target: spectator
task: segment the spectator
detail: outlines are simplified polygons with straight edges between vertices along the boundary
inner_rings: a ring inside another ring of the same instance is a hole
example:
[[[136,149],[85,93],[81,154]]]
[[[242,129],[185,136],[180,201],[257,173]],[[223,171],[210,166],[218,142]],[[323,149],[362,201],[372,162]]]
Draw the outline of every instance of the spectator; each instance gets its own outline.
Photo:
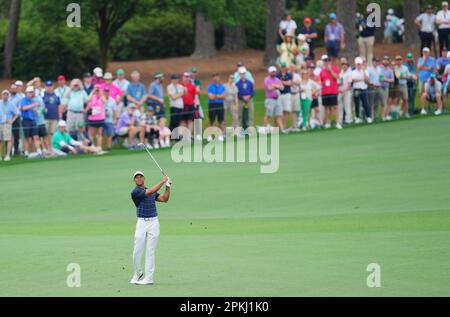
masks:
[[[42,85],[42,81],[40,77],[36,77],[27,83],[27,87],[32,86],[35,90],[35,97],[42,97],[43,93]]]
[[[291,75],[292,73],[291,99],[291,112],[293,120],[293,126],[289,129],[293,132],[298,132],[300,131],[298,127],[298,114],[301,110],[300,96],[301,76],[298,71],[298,69],[295,65],[291,65],[290,70]]]
[[[123,94],[123,98],[121,101],[117,102],[117,110],[119,116],[122,112],[127,103],[127,97],[126,93],[129,85],[131,83],[125,77],[125,73],[123,69],[118,69],[116,75],[117,73],[117,78],[113,81],[113,85],[114,84],[120,88]]]
[[[430,48],[434,45],[435,41],[434,33],[436,26],[436,15],[433,14],[433,5],[428,5],[425,12],[418,16],[415,23],[419,29],[419,31],[421,42],[421,50],[426,47]]]
[[[436,65],[435,60],[434,58],[430,56],[430,49],[427,47],[422,50],[423,53],[422,57],[419,58],[417,68],[419,74],[420,90],[422,95],[423,91],[423,88],[425,84],[428,80],[430,76],[434,73],[435,65]]]
[[[289,114],[293,112],[292,109],[292,100],[291,89],[293,82],[293,74],[289,72],[287,65],[281,63],[281,69],[277,76],[282,82],[284,88],[280,92],[280,96],[278,102],[279,102],[283,112],[282,123],[280,128],[283,133],[287,133],[286,126]]]
[[[170,112],[171,117],[170,120],[170,124],[169,128],[172,132],[174,129],[179,127],[182,119],[184,106],[183,99],[184,94],[185,96],[185,89],[179,82],[179,77],[180,78],[178,74],[173,74],[171,77],[171,82],[167,88],[167,94],[169,98]]]
[[[52,81],[46,81],[45,86],[45,91],[42,99],[46,108],[45,119],[46,128],[51,138],[56,131],[59,119],[60,112],[59,108],[61,103],[59,97],[55,94]]]
[[[373,49],[375,41],[375,36],[376,26],[370,24],[368,20],[368,16],[373,12],[368,9],[366,17],[362,18],[358,26],[358,35],[359,33],[358,41],[360,56],[364,58],[368,61],[369,66],[371,66],[373,59]]]
[[[339,79],[339,88],[338,103],[339,115],[341,122],[341,126],[345,122],[346,124],[350,124],[353,122],[352,113],[352,71],[348,61],[346,57],[340,58],[341,68]],[[345,116],[343,115],[345,111]]]
[[[435,70],[437,79],[442,82],[445,82],[445,79],[443,79],[444,73],[446,68],[450,63],[449,53],[447,49],[445,48],[444,47],[442,54],[442,56],[436,59],[436,65]]]
[[[329,17],[331,21],[325,28],[325,39],[324,39],[326,46],[328,56],[330,57],[332,61],[339,57],[340,50],[345,48],[345,31],[342,25],[337,21],[337,17],[335,13],[330,13]]]
[[[197,88],[192,82],[190,72],[185,72],[183,78],[183,80],[180,85],[184,87],[185,93],[182,98],[184,106],[182,120],[182,124],[187,127],[190,132],[192,137],[193,129],[193,125],[195,118],[195,98],[198,92]]]
[[[384,42],[387,44],[391,44],[395,41],[393,40],[398,37],[398,25],[400,20],[399,19],[395,14],[394,10],[393,9],[389,9],[386,17],[385,26],[384,38],[385,38]]]
[[[440,49],[440,55],[441,57],[444,47],[448,50],[450,50],[450,16],[449,5],[447,1],[443,1],[445,2],[442,2],[442,10],[437,13],[436,18],[436,24],[438,25],[438,29]]]
[[[338,91],[339,68],[332,65],[331,60],[327,55],[322,56],[322,60],[325,64],[320,74],[320,78],[322,83],[322,102],[325,109],[325,128],[331,128],[331,120],[330,116],[331,110],[334,114],[336,123],[336,128],[340,130],[343,127],[340,123],[339,113],[337,108],[338,102],[338,97],[339,89]]]
[[[253,98],[255,94],[254,87],[253,83],[247,80],[246,73],[246,69],[240,69],[240,76],[241,76],[239,81],[236,85],[238,89],[239,108],[238,119],[242,126],[245,131],[249,127],[253,127],[254,121],[254,109]]]
[[[390,115],[390,102],[389,98],[390,92],[390,86],[395,83],[394,73],[392,69],[390,69],[390,59],[388,56],[384,56],[382,62],[382,66],[380,67],[381,75],[380,73],[381,93],[381,98],[383,106],[382,117],[382,121],[389,121],[393,119]]]
[[[110,90],[109,91],[109,97],[113,98],[116,103],[117,104],[123,100],[123,94],[124,94],[120,87],[114,84],[113,81],[113,77],[112,73],[108,72],[104,74],[104,84],[100,85],[100,89],[103,91],[106,89]]]
[[[106,98],[104,94],[102,93],[100,84],[95,84],[94,90],[91,94],[88,99],[87,108],[87,120],[88,134],[91,141],[93,142],[95,137],[97,137],[97,147],[102,148],[103,144],[103,128],[105,124],[105,108]]]
[[[235,84],[234,83],[234,77],[235,76],[231,75],[228,77],[228,81],[225,85],[225,111],[230,114],[231,114],[231,121],[232,125],[231,125],[235,130],[238,126],[238,107],[239,103],[238,98],[238,90]]]
[[[296,22],[292,19],[291,15],[287,12],[283,15],[283,20],[280,22],[278,34],[278,44],[280,44],[285,40],[285,36],[286,34],[290,34],[294,35],[296,34],[297,26]]]
[[[19,149],[20,143],[20,132],[22,127],[21,120],[21,114],[19,104],[20,102],[25,96],[21,91],[23,85],[21,81],[16,81],[15,84],[11,84],[9,101],[17,108],[19,116],[13,123],[12,128],[13,144],[14,156],[17,156],[21,154],[20,147]]]
[[[149,106],[152,106],[155,111],[155,114],[161,128],[163,130],[166,126],[166,113],[164,103],[164,89],[163,85],[164,79],[164,73],[159,72],[154,75],[154,81],[150,84],[147,92],[148,100],[147,102]]]
[[[321,89],[320,92],[313,92],[312,96],[313,100],[311,106],[311,110],[309,124],[310,122],[310,127],[313,128],[313,117],[318,122],[318,126],[323,126],[323,124],[322,119],[320,114],[321,94]],[[324,62],[318,60],[317,65],[314,65],[314,63],[310,64],[309,69],[309,78],[319,85],[322,90],[322,85],[321,81],[320,74],[323,68],[318,66]]]
[[[288,67],[292,64],[296,64],[296,57],[298,53],[298,49],[296,44],[293,38],[294,36],[293,34],[287,33],[284,38],[284,42],[278,47],[279,59],[278,64],[280,65],[284,64]]]
[[[61,75],[57,77],[57,86],[54,90],[54,92],[56,95],[60,100],[61,102],[65,101],[63,99],[65,95],[70,88],[66,85],[66,80],[65,76]]]
[[[141,113],[142,106],[147,99],[147,97],[145,93],[145,88],[144,84],[140,81],[140,73],[137,71],[133,71],[131,75],[131,82],[128,87],[126,93],[128,102],[133,103],[136,107],[136,116],[139,117]]]
[[[407,80],[408,89],[409,111],[410,115],[413,115],[415,111],[415,102],[417,90],[417,76],[414,74],[417,74],[417,70],[416,65],[414,59],[414,55],[411,53],[407,53],[406,58],[405,66],[407,67],[409,71],[412,76]]]
[[[38,127],[36,121],[36,109],[40,106],[40,102],[35,96],[35,90],[32,86],[28,86],[26,90],[26,95],[19,103],[22,119],[22,124],[24,137],[23,144],[23,149],[25,157],[29,158],[29,140],[31,137],[33,146],[34,153],[37,153],[38,157],[42,155],[42,150],[41,152],[38,131]]]
[[[310,71],[307,69],[303,69],[301,75],[302,75],[302,79],[300,87],[301,87],[301,96],[300,94],[301,101],[301,105],[303,117],[302,124],[301,126],[303,131],[307,131],[308,126],[311,127],[310,118],[311,108],[313,104],[313,100],[316,99],[316,103],[318,108],[318,100],[314,97],[319,95],[321,90],[321,86],[315,81],[310,78]]]
[[[438,116],[442,114],[443,106],[441,96],[442,85],[436,78],[436,74],[431,74],[428,80],[424,85],[424,89],[421,100],[422,104],[421,114],[426,116],[427,112],[426,107],[428,107],[430,103],[436,103],[437,109],[434,114]]]
[[[355,59],[355,68],[352,72],[353,92],[354,96],[355,108],[355,122],[358,124],[364,122],[361,118],[361,111],[360,107],[362,103],[365,114],[368,123],[370,124],[373,122],[372,118],[371,109],[369,105],[368,90],[369,74],[366,68],[365,68],[363,59],[360,56]]]
[[[96,85],[104,85],[103,72],[102,68],[98,67],[96,67],[93,71],[94,76],[93,76],[92,80],[92,84],[95,86]]]
[[[299,66],[303,65],[306,61],[307,58],[310,57],[310,51],[309,46],[306,42],[306,38],[304,34],[299,34],[297,38],[297,48],[296,65]]]
[[[72,79],[70,87],[71,87],[69,91],[67,91],[63,98],[66,102],[65,107],[61,107],[61,109],[66,108],[67,112],[67,122],[66,124],[68,133],[74,138],[78,140],[83,135],[84,129],[84,123],[85,105],[88,99],[88,96],[82,86],[81,80],[77,79]]]
[[[255,82],[253,75],[245,66],[242,62],[239,62],[237,65],[237,69],[233,76],[234,78],[234,84],[238,84],[237,83],[240,79],[240,73],[241,71],[245,71],[246,75],[246,79],[251,82],[254,86]]]
[[[269,75],[265,78],[264,82],[265,88],[265,107],[266,111],[264,119],[264,132],[271,133],[272,128],[271,127],[269,121],[270,118],[274,118],[274,125],[282,129],[283,129],[282,117],[283,113],[283,109],[281,104],[279,101],[280,93],[284,88],[282,81],[277,77],[277,71],[276,67],[272,66],[268,70]]]
[[[111,151],[112,147],[112,141],[114,134],[114,128],[117,122],[118,115],[117,114],[117,104],[115,100],[111,95],[110,91],[108,87],[106,87],[103,92],[105,100],[105,115],[104,126],[103,130],[106,137],[106,150],[107,152]]]
[[[378,58],[374,58],[372,64],[368,69],[369,75],[369,102],[373,116],[373,120],[377,121],[378,119],[379,104],[382,99],[381,83],[380,79],[381,71],[380,66],[380,62]]]
[[[200,79],[198,79],[198,70],[196,67],[192,67],[190,71],[191,76],[191,80],[194,85],[197,89],[197,93],[195,96],[195,108],[194,113],[195,115],[195,119],[204,119],[203,109],[200,100],[200,95],[202,87],[202,83]],[[197,136],[197,138],[201,138],[201,136]],[[201,130],[201,127],[198,129]]]
[[[144,144],[148,144],[150,149],[159,149],[160,137],[160,128],[153,106],[149,105],[147,109],[147,113],[143,114],[143,115],[140,121],[140,132],[139,130],[140,143]],[[165,140],[161,140],[161,145],[165,147]]]
[[[6,142],[6,150],[5,161],[11,161],[12,139],[12,128],[13,124],[19,117],[19,112],[16,106],[9,100],[10,94],[8,90],[4,90],[2,93],[2,98],[0,101],[0,161],[2,160],[3,142]]]
[[[47,110],[43,100],[41,97],[34,97],[39,101],[39,105],[35,110],[36,123],[38,128],[38,136],[44,152],[43,151],[44,156],[51,155],[51,151],[50,140],[48,134],[48,132],[46,126],[45,116],[47,112]]]
[[[83,88],[88,96],[91,94],[94,89],[94,85],[92,80],[92,76],[91,73],[87,72],[83,74]]]
[[[67,125],[65,121],[61,120],[58,124],[58,129],[52,138],[52,146],[53,154],[60,156],[65,156],[69,154],[74,154],[93,153],[98,155],[102,154],[101,148],[90,146],[82,142],[76,141],[67,133],[66,129]]]
[[[224,85],[220,81],[220,75],[216,72],[213,76],[212,83],[208,87],[208,95],[209,117],[209,127],[213,127],[217,118],[218,127],[222,130],[222,135],[218,135],[218,141],[223,143],[225,132],[225,121],[224,123],[225,111],[224,106],[225,92],[226,90]],[[212,141],[212,135],[207,135],[207,141],[210,142]]]
[[[318,33],[316,29],[312,26],[312,22],[311,18],[308,17],[304,19],[304,25],[300,30],[300,34],[304,35],[306,39],[306,43],[308,44],[309,48],[309,57],[313,60],[315,60],[315,43],[318,37]]]
[[[400,98],[401,96],[402,102],[402,112],[405,118],[410,118],[408,107],[409,101],[407,81],[411,78],[412,74],[409,73],[409,69],[403,64],[403,60],[402,56],[396,56],[395,61],[396,64],[394,69],[395,75],[398,79],[398,94]]]
[[[139,121],[137,116],[136,118],[136,114],[137,106],[133,103],[129,103],[126,110],[120,117],[117,124],[116,131],[117,136],[122,137],[127,137],[126,142],[124,142],[124,146],[130,150],[136,149],[135,142],[135,138],[138,133]]]

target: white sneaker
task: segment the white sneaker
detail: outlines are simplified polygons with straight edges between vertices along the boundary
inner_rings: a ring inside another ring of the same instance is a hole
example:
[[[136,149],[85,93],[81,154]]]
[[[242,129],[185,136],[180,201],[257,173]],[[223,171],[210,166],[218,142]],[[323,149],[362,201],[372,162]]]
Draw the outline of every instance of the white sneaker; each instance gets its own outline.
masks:
[[[220,142],[224,142],[224,138],[221,134],[218,138],[219,143]]]
[[[165,141],[164,140],[160,140],[160,148],[165,148]]]
[[[212,142],[212,137],[210,136],[207,137],[207,142]]]
[[[387,121],[391,121],[394,119],[390,116],[387,116],[386,119]]]
[[[342,130],[343,128],[341,124],[336,124],[336,128],[339,130]]]
[[[421,114],[422,115],[427,115],[427,111],[424,109],[422,109]]]
[[[132,280],[131,278],[130,284],[137,284],[142,277],[143,277],[143,273],[139,274],[141,275],[135,274],[134,273]]]
[[[363,123],[362,119],[358,118],[356,118],[355,121],[356,124],[360,124]]]
[[[159,144],[155,143],[157,144],[154,144],[153,148],[155,149],[159,149],[160,148]]]
[[[167,139],[165,143],[165,144],[168,149],[171,145],[170,139]]]
[[[406,119],[410,119],[411,117],[409,113],[406,113],[405,116]]]
[[[331,128],[331,124],[327,123],[326,125],[325,123],[325,129],[330,129]]]
[[[138,281],[134,284],[139,285],[153,285],[153,281],[150,280],[146,278],[142,279],[144,280]]]
[[[197,141],[202,141],[202,136],[201,135],[197,135],[196,138]]]
[[[373,122],[372,118],[368,117],[370,118],[367,118],[367,122],[368,124],[372,124]]]
[[[154,147],[149,144],[147,144],[146,147],[150,150],[154,149],[152,148]]]
[[[438,116],[442,114],[442,111],[440,110],[438,110],[433,113],[437,116]],[[6,162],[6,157],[5,160]]]

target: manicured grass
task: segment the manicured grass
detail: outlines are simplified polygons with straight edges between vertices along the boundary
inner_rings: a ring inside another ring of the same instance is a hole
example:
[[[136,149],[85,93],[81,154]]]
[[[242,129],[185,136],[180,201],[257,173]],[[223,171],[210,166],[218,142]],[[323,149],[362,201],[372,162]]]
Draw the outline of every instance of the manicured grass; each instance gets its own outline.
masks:
[[[280,137],[280,170],[275,174],[259,174],[259,164],[174,164],[168,150],[155,152],[156,157],[175,181],[170,204],[160,206],[161,237],[157,252],[157,269],[154,287],[139,287],[128,284],[132,274],[131,260],[135,219],[135,213],[130,197],[132,172],[142,168],[147,174],[147,182],[152,183],[161,176],[145,154],[120,151],[105,157],[89,157],[0,164],[0,238],[1,296],[273,296],[397,296],[449,296],[450,226],[450,148],[449,144],[450,116],[445,116],[354,128]],[[370,289],[366,284],[368,263],[381,264],[382,288]],[[71,289],[66,286],[68,263],[81,264],[81,288]]]

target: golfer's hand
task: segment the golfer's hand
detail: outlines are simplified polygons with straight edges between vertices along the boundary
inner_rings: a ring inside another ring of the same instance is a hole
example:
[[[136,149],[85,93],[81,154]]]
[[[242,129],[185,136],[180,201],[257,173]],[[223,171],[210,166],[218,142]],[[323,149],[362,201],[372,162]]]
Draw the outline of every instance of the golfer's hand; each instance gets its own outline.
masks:
[[[164,183],[168,181],[169,180],[168,176],[163,176],[162,182]]]

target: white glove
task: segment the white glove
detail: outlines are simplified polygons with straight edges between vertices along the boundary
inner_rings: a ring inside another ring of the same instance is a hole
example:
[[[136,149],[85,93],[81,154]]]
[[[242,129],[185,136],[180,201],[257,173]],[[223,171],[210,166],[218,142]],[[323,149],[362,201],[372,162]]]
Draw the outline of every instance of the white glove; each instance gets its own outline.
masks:
[[[172,184],[172,182],[170,178],[166,181],[165,186],[169,188],[170,188]]]

